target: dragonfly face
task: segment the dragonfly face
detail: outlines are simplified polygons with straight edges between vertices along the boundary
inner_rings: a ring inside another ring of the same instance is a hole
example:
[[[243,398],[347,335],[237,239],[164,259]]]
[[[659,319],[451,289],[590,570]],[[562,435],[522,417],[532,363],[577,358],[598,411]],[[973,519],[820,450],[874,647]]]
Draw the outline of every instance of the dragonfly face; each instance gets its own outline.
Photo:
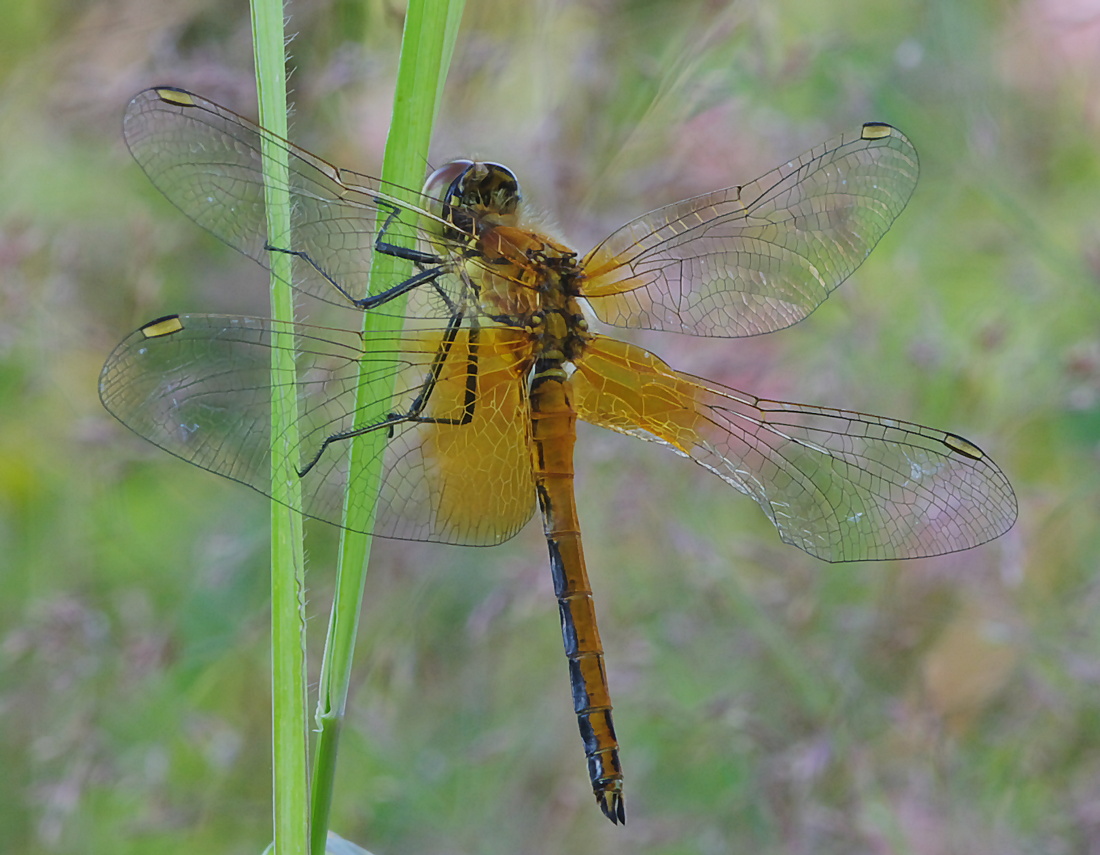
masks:
[[[409,320],[404,331],[373,336],[258,318],[185,315],[153,320],[124,340],[107,359],[99,383],[106,408],[132,430],[174,455],[270,495],[271,388],[292,383],[299,393],[298,456],[301,513],[341,526],[345,496],[353,507],[379,496],[372,532],[385,537],[487,546],[511,538],[540,507],[563,630],[574,702],[595,798],[612,822],[625,822],[621,769],[602,650],[584,559],[573,489],[575,423],[579,419],[664,446],[688,457],[758,503],[785,541],[827,561],[875,560],[940,555],[981,544],[1004,533],[1016,519],[1016,499],[1005,476],[976,445],[954,434],[916,424],[838,409],[767,400],[676,371],[644,349],[591,332],[580,308],[583,297],[602,323],[734,338],[781,329],[805,318],[863,261],[905,206],[917,181],[917,153],[897,128],[871,122],[753,180],[660,208],[627,223],[582,258],[524,221],[517,177],[500,164],[459,160],[432,172],[418,203],[409,205],[380,180],[333,166],[217,105],[179,89],[157,88],[138,94],[127,108],[123,132],[134,156],[158,188],[195,222],[266,267],[276,252],[293,258],[292,286],[307,295],[355,310],[399,314]],[[291,234],[285,247],[267,242],[261,143],[283,147],[290,160]],[[381,430],[380,480],[356,480],[345,465],[350,438]],[[408,258],[417,272],[365,294],[369,266],[377,252]],[[283,346],[281,332],[296,335],[294,374],[271,376],[271,349]],[[370,407],[385,416],[366,426],[355,423],[359,389],[375,380],[380,390]]]
[[[513,172],[500,164],[459,159],[451,161],[431,173],[424,184],[423,195],[429,202],[430,210],[441,220],[455,225],[449,235],[456,239],[462,235],[471,235],[477,232],[476,222],[489,218],[499,225],[514,225],[517,210],[522,200],[518,182]]]

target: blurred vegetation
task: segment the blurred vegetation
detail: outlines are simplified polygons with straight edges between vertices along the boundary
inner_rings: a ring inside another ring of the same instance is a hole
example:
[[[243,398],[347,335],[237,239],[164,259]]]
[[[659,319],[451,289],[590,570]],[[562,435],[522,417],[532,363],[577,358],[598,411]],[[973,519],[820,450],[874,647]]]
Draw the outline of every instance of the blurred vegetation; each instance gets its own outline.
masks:
[[[671,454],[594,429],[582,432],[579,492],[627,774],[628,827],[612,828],[593,805],[571,708],[543,542],[535,525],[507,545],[485,551],[388,542],[377,549],[364,607],[362,646],[333,818],[336,831],[378,853],[1083,853],[1100,851],[1100,299],[1100,6],[1081,0],[964,3],[854,0],[721,3],[644,0],[469,4],[434,148],[436,161],[465,152],[515,166],[530,198],[582,252],[627,217],[686,195],[746,179],[864,120],[898,124],[922,152],[922,182],[908,209],[865,266],[811,318],[793,330],[740,342],[647,336],[642,340],[678,367],[763,395],[883,413],[956,431],[984,446],[1014,481],[1022,506],[1018,525],[1000,541],[955,556],[896,564],[824,565],[781,543],[754,504]],[[263,312],[263,272],[206,236],[160,198],[125,152],[118,129],[122,106],[137,89],[164,81],[254,115],[247,10],[211,0],[0,3],[0,575],[0,849],[12,853],[257,853],[271,837],[265,507],[261,497],[160,454],[114,422],[98,405],[95,376],[112,346],[141,322],[171,311]],[[347,167],[377,171],[388,118],[401,16],[394,3],[304,0],[291,4],[295,141]],[[311,647],[319,642],[331,584],[334,531],[310,528]]]

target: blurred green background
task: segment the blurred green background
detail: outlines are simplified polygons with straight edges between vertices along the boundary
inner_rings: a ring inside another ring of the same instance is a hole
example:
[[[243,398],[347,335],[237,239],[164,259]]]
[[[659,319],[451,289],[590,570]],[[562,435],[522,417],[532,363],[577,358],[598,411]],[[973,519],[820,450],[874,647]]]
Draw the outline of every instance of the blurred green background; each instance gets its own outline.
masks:
[[[383,542],[375,548],[332,826],[379,855],[395,853],[1100,853],[1100,168],[1100,5],[1094,0],[666,2],[469,2],[432,152],[435,162],[463,153],[506,162],[519,172],[529,198],[579,251],[647,208],[748,178],[872,118],[901,126],[922,153],[922,181],[909,207],[864,267],[804,324],[745,342],[637,336],[677,367],[762,395],[886,414],[955,431],[985,447],[1015,483],[1021,519],[1005,538],[968,552],[926,561],[827,566],[781,543],[757,507],[716,479],[653,446],[582,427],[578,491],[623,750],[629,825],[615,829],[597,812],[583,767],[543,543],[537,524],[494,550]],[[254,116],[248,11],[243,1],[0,0],[0,769],[0,850],[9,853],[258,853],[271,837],[265,502],[256,494],[163,455],[116,424],[97,402],[96,373],[114,344],[142,322],[168,312],[264,312],[266,278],[257,267],[209,238],[155,193],[120,141],[119,114],[132,93],[154,83],[179,84]],[[291,4],[295,141],[341,165],[373,173],[380,164],[401,23],[400,3],[301,0]],[[310,653],[316,667],[332,581],[333,529],[309,528]]]

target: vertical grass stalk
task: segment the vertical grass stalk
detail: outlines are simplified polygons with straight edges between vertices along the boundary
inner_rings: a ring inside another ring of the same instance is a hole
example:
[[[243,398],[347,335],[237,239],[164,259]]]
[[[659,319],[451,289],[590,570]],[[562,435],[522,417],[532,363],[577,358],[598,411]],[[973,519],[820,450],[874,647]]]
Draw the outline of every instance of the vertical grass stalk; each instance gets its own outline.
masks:
[[[387,189],[417,187],[422,183],[433,124],[463,8],[463,0],[409,0],[404,28],[392,116],[381,177],[391,186]],[[342,535],[335,591],[319,685],[317,716],[318,733],[312,778],[311,839],[313,855],[323,855],[331,803],[339,737],[345,713],[354,649],[370,551],[370,538],[344,529]],[[386,433],[377,430],[350,441],[349,482],[376,484],[381,474],[381,452]],[[369,293],[380,293],[413,273],[409,262],[378,253],[373,260]],[[365,406],[368,401],[386,401],[393,390],[377,390],[361,377],[356,411],[360,424],[371,424],[384,418],[388,411],[371,412]],[[367,315],[364,325],[365,350],[369,353],[372,336],[397,330],[401,323],[391,305],[384,316]],[[373,521],[373,508],[363,511],[361,496],[354,502],[345,502],[345,522],[360,530],[369,530]],[[354,504],[359,506],[354,521],[350,516]]]
[[[299,483],[292,455],[297,447],[297,402],[294,383],[295,369],[293,333],[278,331],[272,337],[272,497],[271,538],[273,799],[274,847],[276,854],[305,852],[309,838],[307,703],[305,683],[304,558],[302,519],[288,506],[300,506]],[[286,139],[287,133],[285,42],[282,0],[251,0],[251,10],[260,124]],[[264,141],[265,196],[269,241],[276,246],[292,246],[287,151]],[[291,255],[271,253],[271,314],[275,320],[289,322],[294,318],[293,294],[285,283],[291,281]]]

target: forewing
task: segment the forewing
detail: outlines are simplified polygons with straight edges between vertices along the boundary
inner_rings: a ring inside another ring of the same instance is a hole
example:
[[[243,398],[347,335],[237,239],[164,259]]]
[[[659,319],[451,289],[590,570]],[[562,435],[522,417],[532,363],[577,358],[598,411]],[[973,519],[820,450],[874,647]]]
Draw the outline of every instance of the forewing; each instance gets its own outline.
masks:
[[[100,396],[107,409],[134,432],[181,459],[271,495],[271,351],[274,333],[297,331],[297,373],[276,380],[275,386],[294,385],[299,409],[295,463],[300,469],[317,460],[301,479],[301,513],[341,526],[345,495],[349,495],[355,519],[376,490],[380,498],[373,533],[385,537],[473,545],[497,544],[513,536],[533,514],[535,496],[529,447],[530,416],[522,376],[527,342],[517,330],[459,331],[448,348],[443,329],[400,333],[388,338],[372,337],[368,354],[359,335],[336,330],[244,317],[186,315],[153,321],[124,340],[109,357],[100,376]],[[419,397],[427,400],[419,421],[398,421],[364,436],[381,466],[381,484],[364,474],[348,479],[346,439],[325,443],[325,439],[354,429],[358,385],[366,389],[359,406],[377,418],[406,413]],[[424,385],[436,369],[439,377],[433,386]]]
[[[188,217],[232,247],[266,267],[270,267],[261,149],[263,142],[288,153],[290,179],[285,186],[291,201],[291,230],[289,246],[279,248],[293,252],[292,286],[324,301],[346,306],[350,303],[337,286],[356,299],[367,297],[367,281],[377,232],[395,210],[399,211],[385,228],[385,242],[411,248],[432,249],[430,236],[418,229],[425,212],[395,201],[379,179],[338,168],[226,109],[195,94],[166,86],[142,91],[129,104],[124,114],[123,134],[130,151],[155,186]],[[415,308],[419,317],[447,318],[452,312],[437,291],[426,291]],[[458,288],[458,279],[439,281],[441,287]],[[389,281],[374,287],[378,293],[398,283]],[[377,312],[391,311],[383,304]]]
[[[827,561],[877,560],[931,556],[966,549],[997,537],[1012,527],[1018,507],[1010,484],[994,462],[970,442],[956,435],[914,424],[854,412],[760,399],[671,369],[657,357],[636,346],[600,337],[589,347],[573,378],[578,415],[588,422],[662,444],[695,461],[756,501],[778,529],[783,540]]]
[[[746,185],[719,190],[657,209],[623,226],[594,249],[583,262],[587,280],[583,289],[599,319],[611,325],[730,337],[748,336],[782,329],[805,318],[862,263],[905,206],[918,180],[918,159],[915,149],[900,131],[883,123],[868,123],[859,131],[823,144]]]

